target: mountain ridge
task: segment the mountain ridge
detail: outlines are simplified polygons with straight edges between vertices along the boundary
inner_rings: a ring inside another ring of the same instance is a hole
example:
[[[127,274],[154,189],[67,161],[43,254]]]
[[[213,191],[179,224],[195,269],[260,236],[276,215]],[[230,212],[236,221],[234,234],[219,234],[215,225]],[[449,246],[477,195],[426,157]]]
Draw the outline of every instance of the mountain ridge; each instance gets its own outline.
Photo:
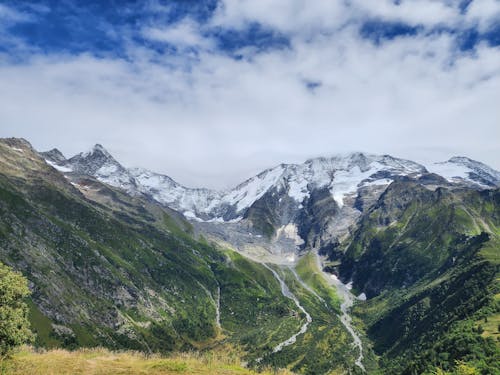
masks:
[[[500,173],[484,164],[465,157],[453,157],[445,162],[436,163],[429,167],[411,161],[390,156],[356,152],[308,159],[302,164],[282,164],[269,168],[229,189],[219,190],[203,188],[189,188],[177,182],[167,175],[161,174],[142,168],[124,168],[101,144],[97,144],[89,151],[80,153],[68,159],[61,160],[62,153],[57,152],[54,160],[54,150],[40,153],[50,161],[60,167],[69,168],[73,172],[91,175],[106,183],[123,189],[132,194],[147,194],[160,203],[171,207],[183,213],[188,218],[193,220],[226,222],[239,221],[245,216],[245,211],[273,187],[288,190],[286,194],[301,204],[310,193],[308,185],[319,188],[329,185],[337,205],[342,206],[345,195],[352,194],[361,185],[386,185],[396,177],[401,176],[419,177],[432,173],[438,174],[452,184],[464,184],[480,188],[497,186],[500,182]],[[456,177],[453,172],[445,169],[450,166],[461,166]]]

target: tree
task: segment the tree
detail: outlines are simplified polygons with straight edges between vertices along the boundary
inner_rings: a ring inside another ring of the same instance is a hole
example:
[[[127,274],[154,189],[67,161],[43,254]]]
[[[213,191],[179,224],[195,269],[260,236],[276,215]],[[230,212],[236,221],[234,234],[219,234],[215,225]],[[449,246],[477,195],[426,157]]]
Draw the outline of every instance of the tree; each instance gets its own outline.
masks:
[[[33,335],[29,327],[28,314],[28,307],[24,300],[30,293],[28,286],[27,279],[19,273],[14,271],[9,267],[0,262],[0,357],[5,355],[16,346],[32,341]]]

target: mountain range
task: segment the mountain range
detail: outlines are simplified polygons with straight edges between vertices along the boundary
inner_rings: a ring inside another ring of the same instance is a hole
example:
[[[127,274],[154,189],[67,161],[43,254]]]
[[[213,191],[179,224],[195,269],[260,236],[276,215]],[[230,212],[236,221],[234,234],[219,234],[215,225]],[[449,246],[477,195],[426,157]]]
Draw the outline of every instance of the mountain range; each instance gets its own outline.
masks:
[[[181,213],[205,232],[214,232],[213,226],[205,223],[237,223],[236,229],[245,228],[238,233],[224,225],[218,225],[216,231],[225,231],[225,237],[232,237],[231,243],[245,243],[249,242],[248,232],[270,238],[285,238],[288,242],[280,241],[278,251],[289,253],[298,249],[327,247],[347,234],[348,230],[379,197],[392,182],[403,180],[414,181],[429,188],[444,187],[452,189],[466,188],[477,189],[494,188],[500,185],[500,173],[480,162],[464,157],[454,157],[445,162],[434,163],[426,167],[415,162],[386,155],[376,155],[357,152],[325,158],[311,159],[302,164],[282,164],[264,171],[231,189],[221,191],[185,187],[167,176],[140,168],[124,168],[102,145],[96,144],[93,148],[67,159],[56,148],[42,154],[50,164],[77,183],[78,176],[91,176],[103,183],[122,189],[132,196],[142,196]]]
[[[70,172],[94,176],[100,181],[112,186],[121,188],[133,195],[144,194],[158,202],[181,212],[188,218],[200,221],[230,222],[242,220],[254,204],[272,191],[295,202],[298,209],[304,208],[300,206],[315,190],[328,189],[339,208],[344,207],[344,201],[357,194],[360,190],[374,186],[387,186],[394,180],[404,177],[416,179],[424,183],[454,186],[464,186],[480,188],[493,187],[500,185],[500,172],[496,171],[484,164],[465,157],[453,157],[445,162],[435,163],[427,167],[411,161],[393,157],[389,155],[376,155],[357,152],[325,158],[311,159],[302,164],[284,164],[265,170],[257,175],[226,191],[189,188],[178,183],[168,176],[140,168],[124,168],[101,144],[96,144],[91,150],[77,154],[67,160],[57,148],[42,154],[55,168],[66,173]]]
[[[297,373],[312,374],[341,373],[409,374],[459,371],[462,365],[484,374],[499,373],[500,266],[500,173],[482,163],[461,156],[427,166],[391,156],[355,153],[308,160],[302,164],[280,164],[226,191],[186,188],[169,177],[143,169],[123,167],[101,144],[67,159],[58,149],[38,153],[25,139],[0,139],[0,260],[27,275],[32,291],[30,317],[40,346],[133,348],[143,351],[206,350],[226,344],[241,347],[249,367],[286,367]]]

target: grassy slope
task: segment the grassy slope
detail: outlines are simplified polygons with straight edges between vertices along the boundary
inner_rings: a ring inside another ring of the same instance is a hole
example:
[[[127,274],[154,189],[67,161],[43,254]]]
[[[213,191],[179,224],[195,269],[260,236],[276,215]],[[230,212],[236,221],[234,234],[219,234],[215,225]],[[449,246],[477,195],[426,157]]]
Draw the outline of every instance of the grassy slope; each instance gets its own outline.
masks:
[[[10,359],[0,360],[0,372],[13,375],[50,374],[54,375],[73,374],[97,374],[101,375],[114,374],[128,374],[132,375],[141,374],[164,375],[180,374],[251,375],[257,373],[242,367],[240,358],[233,352],[188,353],[176,354],[165,357],[157,356],[146,356],[138,352],[112,352],[105,349],[83,349],[71,352],[63,350],[54,350],[38,353],[26,348],[15,354]],[[285,375],[290,373],[285,370],[278,371],[263,371],[262,375]]]
[[[308,253],[300,258],[296,266],[296,270],[301,279],[320,296],[327,301],[330,306],[338,313],[340,312],[340,300],[334,289],[328,283],[319,269],[318,269],[314,253]]]

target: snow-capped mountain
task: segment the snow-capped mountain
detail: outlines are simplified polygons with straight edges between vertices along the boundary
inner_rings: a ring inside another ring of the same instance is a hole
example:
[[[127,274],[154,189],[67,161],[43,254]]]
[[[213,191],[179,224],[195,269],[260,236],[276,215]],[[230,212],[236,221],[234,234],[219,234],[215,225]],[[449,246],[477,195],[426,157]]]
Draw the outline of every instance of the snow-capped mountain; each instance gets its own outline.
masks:
[[[100,181],[109,185],[123,189],[130,193],[135,193],[137,189],[135,181],[127,169],[114,159],[112,155],[100,144],[96,144],[93,148],[86,152],[80,153],[68,159],[60,160],[63,155],[59,150],[55,149],[47,152],[41,153],[45,158],[47,162],[62,172],[92,176],[96,178]]]
[[[65,162],[66,160],[65,156],[62,153],[62,152],[55,148],[49,151],[39,153],[44,157],[46,161],[50,162],[53,164],[61,164]]]
[[[43,154],[47,161],[62,172],[67,173],[90,175],[105,183],[122,189],[131,194],[143,194],[158,202],[181,212],[188,218],[203,221],[227,222],[238,221],[249,216],[250,208],[256,205],[260,200],[273,198],[282,211],[286,211],[286,221],[296,217],[317,191],[327,191],[340,211],[345,205],[352,207],[360,202],[354,201],[367,191],[379,191],[396,179],[407,178],[424,180],[432,172],[445,178],[449,183],[473,185],[477,187],[494,186],[500,184],[500,173],[481,163],[462,157],[455,157],[446,162],[433,164],[429,169],[417,163],[387,155],[376,155],[357,152],[325,158],[311,159],[302,164],[284,164],[268,169],[227,191],[218,191],[206,189],[194,189],[183,186],[167,176],[139,168],[125,169],[102,145],[95,145],[91,150],[76,155],[66,160],[58,150],[52,150]]]
[[[500,172],[499,172],[480,162],[465,157],[455,156],[445,162],[435,163],[428,167],[430,172],[435,173],[447,179],[448,181],[456,183],[467,183],[487,187],[494,187],[500,185]]]

